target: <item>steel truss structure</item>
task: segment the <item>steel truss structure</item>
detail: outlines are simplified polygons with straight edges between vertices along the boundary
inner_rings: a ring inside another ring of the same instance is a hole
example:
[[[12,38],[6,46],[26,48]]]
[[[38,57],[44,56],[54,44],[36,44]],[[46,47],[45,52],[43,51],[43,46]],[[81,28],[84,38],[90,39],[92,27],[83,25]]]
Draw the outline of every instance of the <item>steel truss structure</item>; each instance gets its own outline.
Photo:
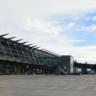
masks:
[[[19,41],[23,40],[22,39],[18,40],[13,41],[15,40],[11,40],[16,37],[7,38],[3,37],[9,34],[2,34],[4,35],[0,35],[0,60],[3,61],[7,61],[17,63],[19,64],[20,63],[28,65],[40,66],[44,67],[43,66],[49,67],[47,66],[53,67],[59,64],[60,62],[60,58],[59,58],[60,56],[52,52],[48,51],[44,49],[38,49],[40,48],[36,45],[31,45],[33,44],[26,45],[25,43],[27,42],[20,43]]]

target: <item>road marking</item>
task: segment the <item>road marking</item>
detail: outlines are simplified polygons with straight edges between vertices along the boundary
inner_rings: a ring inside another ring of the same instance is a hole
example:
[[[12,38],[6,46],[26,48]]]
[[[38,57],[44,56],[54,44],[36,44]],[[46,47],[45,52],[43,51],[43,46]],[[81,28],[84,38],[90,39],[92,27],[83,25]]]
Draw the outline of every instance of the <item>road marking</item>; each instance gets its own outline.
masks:
[[[80,83],[86,83],[88,81],[93,81],[95,79],[91,78],[86,78]]]
[[[0,87],[0,89],[9,89],[13,87],[11,87]]]
[[[8,86],[4,87],[0,87],[0,89],[7,89],[18,88],[23,88],[25,86],[13,86],[15,87],[11,86]]]

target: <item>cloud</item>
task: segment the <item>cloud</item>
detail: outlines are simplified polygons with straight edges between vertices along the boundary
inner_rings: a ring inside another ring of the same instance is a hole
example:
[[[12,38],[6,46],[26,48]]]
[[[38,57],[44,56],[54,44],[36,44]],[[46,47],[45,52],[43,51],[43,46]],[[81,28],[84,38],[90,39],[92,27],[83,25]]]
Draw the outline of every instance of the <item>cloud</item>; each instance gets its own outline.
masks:
[[[87,27],[82,27],[79,29],[84,30],[88,32],[92,32],[96,31],[96,25],[92,25]]]
[[[92,47],[94,46],[86,47],[76,47],[72,44],[77,43],[81,43],[85,41],[86,40],[82,40],[74,37],[73,35],[74,31],[77,25],[77,23],[73,21],[75,20],[80,20],[80,16],[85,15],[83,14],[89,13],[96,12],[96,1],[94,0],[14,0],[0,0],[0,34],[9,33],[11,33],[7,36],[5,37],[17,36],[17,38],[13,40],[19,39],[23,37],[24,41],[30,41],[27,43],[33,43],[41,47],[41,48],[45,48],[59,54],[66,55],[72,54],[78,61],[86,61],[90,62],[91,61],[96,62],[95,59],[96,58],[95,55],[96,53],[92,51],[96,49]],[[92,26],[87,26],[81,27],[81,31],[82,30],[90,31],[91,32],[96,30],[96,25],[90,25]],[[56,19],[57,17],[61,19],[64,18],[61,21]],[[70,20],[70,16],[74,20]],[[95,20],[95,17],[92,19]],[[85,19],[88,20],[89,20],[89,18]],[[73,34],[71,36],[69,35],[72,34]],[[69,18],[69,22],[68,20]]]
[[[68,26],[68,27],[72,28],[71,27],[75,26],[75,23],[71,22],[73,23],[69,23]]]
[[[92,12],[96,11],[96,1],[94,0],[79,0],[81,1],[75,0],[70,0],[72,1],[68,0],[67,1],[65,0],[47,0],[49,1],[41,0],[26,0],[28,1],[24,0],[15,0],[17,1],[9,0],[0,0],[0,8],[1,16],[0,16],[2,19],[2,20],[6,19],[4,20],[8,20],[8,17],[11,21],[13,17],[14,18],[13,20],[20,17],[27,16],[42,18],[47,18],[53,16],[57,16],[68,15],[68,14],[72,16],[75,16],[77,14],[81,15],[81,13],[86,13],[90,12],[94,11]]]
[[[87,40],[71,40],[70,42],[76,43],[85,42]]]
[[[76,58],[79,62],[83,62],[83,63],[87,62],[93,64],[96,62],[96,58],[95,60],[96,56],[96,46],[85,46],[83,47],[74,47],[71,49],[73,54],[74,54],[75,60]]]
[[[96,21],[96,16],[95,16],[91,19],[94,21]]]
[[[92,18],[88,17],[84,20],[88,20],[87,21],[91,19]]]
[[[61,30],[62,32],[62,30],[61,26],[57,25],[57,22],[51,21],[43,21],[39,19],[34,18],[36,19],[32,19],[26,18],[28,19],[25,19],[21,21],[21,25],[24,29],[25,30],[27,31],[40,33],[43,34],[41,33],[50,34],[58,35],[60,32]]]

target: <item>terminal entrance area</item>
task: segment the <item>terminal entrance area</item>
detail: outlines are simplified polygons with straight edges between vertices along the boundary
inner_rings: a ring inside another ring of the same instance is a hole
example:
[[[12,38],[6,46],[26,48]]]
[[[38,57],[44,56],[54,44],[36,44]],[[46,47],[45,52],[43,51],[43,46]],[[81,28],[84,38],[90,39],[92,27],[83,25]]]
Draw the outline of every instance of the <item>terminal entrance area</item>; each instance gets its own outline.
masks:
[[[12,75],[21,74],[37,74],[35,75],[40,74],[46,74],[44,75],[51,74],[55,74],[55,67],[42,66],[38,65],[37,67],[37,65],[25,64],[21,63],[11,62],[5,61],[7,62],[3,61],[0,61],[0,75],[10,75],[14,74]]]

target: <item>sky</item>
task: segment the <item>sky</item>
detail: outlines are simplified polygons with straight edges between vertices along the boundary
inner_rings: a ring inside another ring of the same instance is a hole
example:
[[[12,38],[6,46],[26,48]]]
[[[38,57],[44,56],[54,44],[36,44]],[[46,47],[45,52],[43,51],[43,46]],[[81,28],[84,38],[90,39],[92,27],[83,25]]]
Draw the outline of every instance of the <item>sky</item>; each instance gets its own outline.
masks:
[[[41,48],[38,49],[45,49],[53,52],[60,55],[72,55],[76,61],[84,63],[87,62],[87,63],[96,64],[96,0],[0,0],[0,34],[10,33],[9,34],[8,36],[4,36],[7,38],[15,36],[17,37],[12,40],[24,39],[20,42],[30,41],[26,44],[30,44],[37,45]]]

